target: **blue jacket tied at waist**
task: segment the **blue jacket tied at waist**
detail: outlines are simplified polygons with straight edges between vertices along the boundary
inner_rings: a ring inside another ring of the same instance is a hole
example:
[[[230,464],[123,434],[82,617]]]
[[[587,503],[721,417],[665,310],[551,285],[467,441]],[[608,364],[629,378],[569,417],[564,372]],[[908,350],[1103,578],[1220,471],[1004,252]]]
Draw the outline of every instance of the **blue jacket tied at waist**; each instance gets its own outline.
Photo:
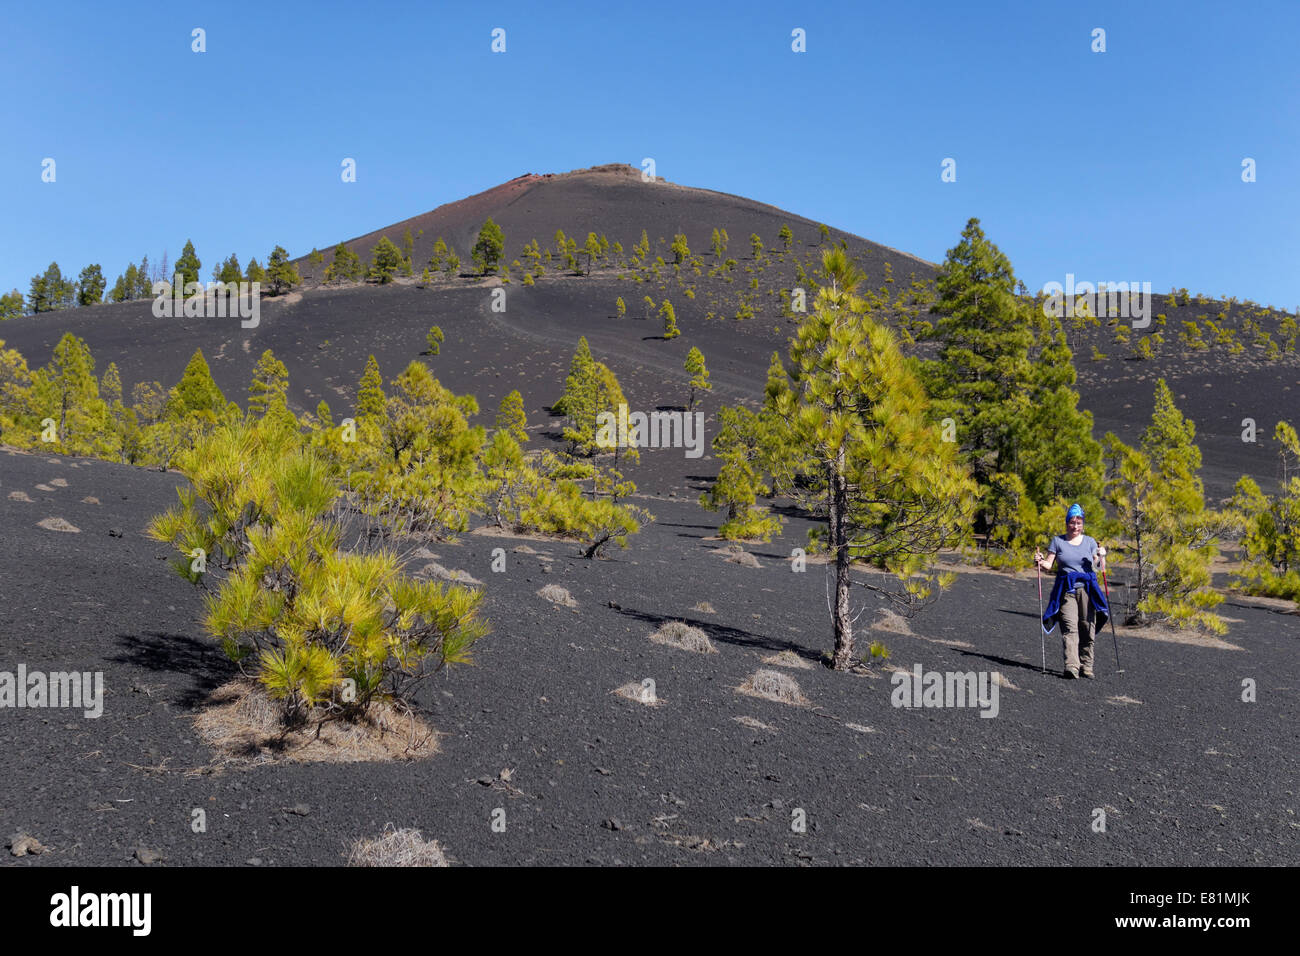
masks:
[[[1109,608],[1106,599],[1099,586],[1095,573],[1091,571],[1063,571],[1057,574],[1055,584],[1047,608],[1042,617],[1042,625],[1045,634],[1049,634],[1055,629],[1058,615],[1062,603],[1067,597],[1072,597],[1078,584],[1082,583],[1086,585],[1089,601],[1096,615],[1096,626],[1099,630],[1104,627],[1109,618]]]

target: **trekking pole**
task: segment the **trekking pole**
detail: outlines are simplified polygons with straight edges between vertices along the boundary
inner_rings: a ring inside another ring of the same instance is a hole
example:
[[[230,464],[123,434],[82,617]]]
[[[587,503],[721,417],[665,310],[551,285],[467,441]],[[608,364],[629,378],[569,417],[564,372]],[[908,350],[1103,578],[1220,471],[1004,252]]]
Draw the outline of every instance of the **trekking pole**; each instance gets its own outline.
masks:
[[[1120,664],[1117,637],[1115,629],[1113,609],[1110,605],[1110,601],[1104,563],[1106,552],[1105,548],[1099,548],[1098,552],[1103,559],[1102,576],[1103,582],[1108,608],[1112,613],[1108,616],[1112,627],[1112,632],[1117,669],[1117,674],[1121,674],[1124,672]]]
[[[1041,567],[1039,563],[1039,559],[1035,556],[1035,563],[1037,574],[1038,600],[1039,613],[1038,620],[1042,653],[1042,673],[1046,674],[1045,663],[1045,633],[1042,621],[1043,611],[1041,577]]]

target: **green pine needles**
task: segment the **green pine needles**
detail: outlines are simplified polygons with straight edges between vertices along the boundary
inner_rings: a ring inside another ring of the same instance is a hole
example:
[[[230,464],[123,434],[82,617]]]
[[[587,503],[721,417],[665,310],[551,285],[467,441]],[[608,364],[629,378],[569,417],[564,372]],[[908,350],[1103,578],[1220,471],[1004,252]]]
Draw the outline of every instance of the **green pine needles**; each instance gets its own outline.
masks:
[[[226,573],[206,602],[204,625],[233,659],[242,662],[283,706],[284,723],[296,727],[310,718],[359,716],[378,698],[408,699],[414,685],[446,664],[468,662],[471,646],[488,631],[480,615],[481,593],[463,587],[413,579],[402,573],[396,554],[385,549],[362,553],[340,551],[343,526],[337,504],[340,492],[334,470],[293,431],[266,420],[226,424],[177,461],[192,485],[179,492],[180,504],[151,522],[150,535],[179,549],[178,571],[197,583],[209,562]]]

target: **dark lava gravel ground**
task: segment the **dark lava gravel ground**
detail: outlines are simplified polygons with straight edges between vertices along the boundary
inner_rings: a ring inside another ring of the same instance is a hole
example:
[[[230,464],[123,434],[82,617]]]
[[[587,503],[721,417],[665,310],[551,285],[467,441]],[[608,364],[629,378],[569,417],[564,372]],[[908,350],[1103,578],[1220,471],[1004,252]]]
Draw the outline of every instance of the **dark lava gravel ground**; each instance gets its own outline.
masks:
[[[164,865],[341,864],[352,841],[392,825],[418,827],[462,864],[810,864],[1289,865],[1298,859],[1296,647],[1300,618],[1228,598],[1233,650],[1121,637],[1124,674],[1116,675],[1110,635],[1101,640],[1096,682],[1061,680],[1059,643],[1048,644],[1048,675],[1041,674],[1033,578],[969,572],[911,627],[916,636],[877,632],[902,669],[997,671],[1017,688],[1000,688],[998,716],[982,719],[977,709],[895,709],[888,672],[850,677],[816,664],[830,645],[823,565],[792,574],[789,556],[805,527],[792,521],[778,543],[750,548],[762,567],[744,567],[715,555],[711,517],[683,499],[644,500],[658,519],[607,561],[583,561],[569,544],[468,535],[455,544],[430,543],[440,562],[484,580],[492,632],[477,648],[476,663],[434,677],[418,701],[442,736],[440,754],[418,762],[263,766],[202,774],[212,756],[191,724],[202,696],[233,672],[199,627],[200,595],[166,568],[166,549],[140,533],[182,478],[102,462],[0,453],[0,670],[99,670],[106,684],[103,716],[93,720],[67,710],[0,710],[0,830],[36,836],[50,852],[4,861],[11,866],[134,864],[138,848],[156,853]],[[801,708],[738,694],[736,688],[770,653],[790,650],[815,666],[789,670],[811,702]],[[720,654],[694,654],[647,640],[665,620],[684,620],[706,631]],[[652,678],[663,706],[651,707],[610,694],[621,684]],[[569,589],[578,607],[556,607],[534,593],[551,582]],[[79,534],[37,527],[47,517],[63,517]],[[507,548],[507,571],[491,573],[491,550]],[[190,830],[195,808],[206,810],[207,833]],[[1257,702],[1241,701],[1244,678],[1257,682]],[[1096,808],[1106,811],[1105,833],[1093,830]],[[496,809],[506,812],[504,833],[491,828]]]

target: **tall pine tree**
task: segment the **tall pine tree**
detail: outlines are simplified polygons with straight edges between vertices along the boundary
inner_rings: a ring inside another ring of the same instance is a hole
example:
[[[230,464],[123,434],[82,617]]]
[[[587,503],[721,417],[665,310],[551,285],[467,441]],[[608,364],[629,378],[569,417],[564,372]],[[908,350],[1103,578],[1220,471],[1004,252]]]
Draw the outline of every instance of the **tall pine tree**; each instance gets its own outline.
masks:
[[[925,383],[933,398],[936,420],[952,419],[958,445],[981,489],[975,529],[1009,546],[1022,548],[1043,519],[1058,523],[1055,506],[1064,498],[1095,505],[1101,495],[1101,447],[1092,437],[1092,415],[1079,409],[1072,358],[1059,322],[1036,316],[1034,302],[1016,296],[1017,282],[1008,258],[984,235],[977,219],[970,219],[957,246],[949,251],[936,282],[937,300],[931,310],[939,316],[933,336],[941,341],[937,359],[922,366]]]
[[[821,270],[828,283],[820,288],[812,310],[800,326],[790,348],[790,385],[776,396],[773,406],[785,425],[786,452],[773,465],[806,508],[827,517],[823,541],[833,561],[833,667],[847,669],[855,658],[849,586],[854,582],[879,593],[907,611],[931,600],[951,579],[923,573],[934,553],[963,541],[976,491],[952,444],[943,442],[923,388],[900,353],[893,332],[867,315],[867,303],[855,293],[864,277],[842,248],[825,250]],[[850,568],[855,558],[886,574],[885,583],[851,579]]]

